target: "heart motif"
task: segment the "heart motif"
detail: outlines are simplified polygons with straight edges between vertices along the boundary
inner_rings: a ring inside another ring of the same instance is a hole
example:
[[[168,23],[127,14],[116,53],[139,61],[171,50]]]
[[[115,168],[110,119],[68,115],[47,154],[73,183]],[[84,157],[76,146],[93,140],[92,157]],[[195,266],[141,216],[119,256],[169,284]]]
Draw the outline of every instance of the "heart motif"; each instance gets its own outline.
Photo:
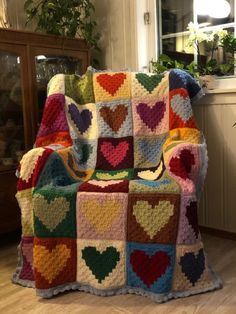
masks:
[[[114,132],[118,132],[121,126],[125,120],[128,114],[128,110],[127,106],[123,105],[119,105],[113,110],[108,107],[104,107],[100,109],[100,114],[101,116],[104,120],[110,127]]]
[[[123,182],[123,180],[115,180],[103,181],[92,180],[88,181],[89,184],[97,186],[103,188],[105,188],[111,185],[115,185]]]
[[[188,175],[191,171],[192,167],[195,163],[195,159],[193,154],[187,149],[183,149],[178,157],[172,157],[169,163],[170,169],[171,172],[177,176],[185,180],[188,178]]]
[[[190,203],[187,207],[186,205],[186,216],[188,219],[189,223],[193,229],[196,237],[197,239],[199,232],[198,222],[197,207],[197,202],[195,201],[191,202]]]
[[[44,225],[51,232],[65,219],[67,212],[69,212],[70,203],[63,197],[58,197],[51,201],[46,200],[43,196],[39,194],[35,194],[33,198],[33,206],[34,214]]]
[[[31,177],[39,159],[43,154],[45,150],[45,148],[40,147],[38,148],[34,148],[34,150],[30,150],[29,152],[24,155],[20,162],[21,167],[20,174],[20,178],[25,181],[28,182]]]
[[[139,103],[137,107],[136,108],[137,112],[139,115],[141,119],[146,125],[149,129],[150,128],[153,132],[163,118],[166,110],[166,106],[164,102],[162,101],[159,102],[156,102],[154,106],[151,107],[147,105],[149,104],[143,103]]]
[[[71,254],[71,250],[64,244],[58,244],[55,248],[49,251],[45,246],[37,245],[34,246],[34,266],[39,273],[50,283],[54,280],[65,267],[69,258],[70,258]]]
[[[129,175],[128,171],[120,171],[122,172],[114,173],[115,174],[109,173],[104,173],[100,172],[96,173],[96,177],[100,180],[115,180],[128,178],[126,177]]]
[[[183,256],[180,259],[180,263],[182,271],[186,276],[188,279],[192,284],[194,286],[195,284],[201,276],[205,268],[205,258],[204,254],[203,249],[199,249],[197,256],[192,252],[187,253]]]
[[[151,171],[153,170],[147,170],[139,171],[137,174],[138,177],[145,180],[149,180],[153,181],[158,179],[163,175],[165,168],[165,166],[162,159],[161,161],[156,169],[157,170]]]
[[[150,93],[154,90],[161,81],[163,77],[163,75],[150,75],[150,76],[146,74],[142,73],[137,73],[136,76],[136,78],[141,85]]]
[[[126,78],[126,74],[122,73],[109,74],[105,73],[107,74],[100,74],[96,79],[100,86],[111,95],[114,96],[119,89],[123,84]]]
[[[156,234],[167,224],[171,216],[173,216],[174,212],[174,205],[169,202],[170,201],[164,201],[166,200],[159,201],[158,205],[153,206],[148,203],[150,202],[146,201],[138,200],[133,206],[133,215],[135,216],[136,220],[139,224],[145,231],[152,240]]]
[[[116,248],[111,246],[106,248],[106,250],[102,252],[98,251],[97,251],[96,247],[88,246],[90,247],[85,247],[82,251],[82,257],[85,261],[86,264],[89,268],[95,277],[98,281],[100,283],[108,276],[110,275],[117,265],[117,264],[120,259],[120,254],[117,250]]]
[[[192,109],[191,105],[190,100],[187,96],[187,98],[181,97],[183,96],[176,94],[178,95],[174,95],[171,100],[171,106],[174,112],[185,122],[189,120],[193,115]]]
[[[167,269],[170,264],[171,260],[170,256],[165,252],[163,251],[159,251],[155,253],[155,254],[151,256],[147,255],[144,251],[139,250],[135,250],[131,253],[130,257],[130,261],[133,270],[144,283],[148,288],[158,279],[163,275],[164,275]]]
[[[84,214],[86,218],[95,228],[98,233],[103,233],[108,230],[108,228],[112,225],[119,214],[122,208],[122,206],[117,200],[111,199],[107,200],[103,199],[97,200],[93,199],[95,200],[88,200],[80,207],[80,211]]]
[[[114,167],[115,167],[118,165],[123,161],[126,156],[129,149],[129,144],[125,141],[119,142],[118,145],[114,146],[113,145],[112,143],[104,141],[101,146],[101,151],[108,162]]]
[[[74,105],[73,103],[69,105],[69,109],[68,110],[70,114],[72,120],[81,134],[85,133],[91,125],[92,123],[92,118],[93,116],[91,111],[87,109],[85,109],[80,112],[75,104]]]

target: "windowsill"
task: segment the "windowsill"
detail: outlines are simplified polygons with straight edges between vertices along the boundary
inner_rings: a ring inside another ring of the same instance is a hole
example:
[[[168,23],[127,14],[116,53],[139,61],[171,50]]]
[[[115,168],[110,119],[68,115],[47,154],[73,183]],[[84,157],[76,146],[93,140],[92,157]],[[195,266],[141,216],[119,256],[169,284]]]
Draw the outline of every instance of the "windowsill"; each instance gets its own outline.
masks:
[[[224,89],[219,88],[210,90],[205,89],[204,92],[206,95],[209,94],[219,94],[232,93],[236,93],[236,88],[226,88]]]

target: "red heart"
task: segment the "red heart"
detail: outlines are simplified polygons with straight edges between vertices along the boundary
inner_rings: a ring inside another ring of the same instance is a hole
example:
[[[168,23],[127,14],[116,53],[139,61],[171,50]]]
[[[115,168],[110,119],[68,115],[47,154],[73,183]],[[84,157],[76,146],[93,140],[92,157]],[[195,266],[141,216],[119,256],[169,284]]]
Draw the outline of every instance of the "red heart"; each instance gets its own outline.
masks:
[[[188,175],[191,171],[192,167],[195,163],[195,159],[193,154],[187,149],[183,149],[178,157],[172,157],[169,163],[170,169],[171,172],[177,176],[185,180],[188,178],[189,178]]]
[[[117,73],[115,74],[102,74],[98,76],[97,77],[97,81],[103,89],[104,89],[110,94],[113,96],[115,95],[118,90],[122,85],[123,84],[125,79],[126,79],[126,74],[122,73]]]
[[[130,260],[133,270],[138,276],[144,282],[147,287],[149,287],[159,278],[165,273],[167,268],[170,264],[171,259],[170,258],[170,257],[167,253],[163,251],[159,251],[154,254],[155,255],[149,256],[143,251],[139,250],[135,250],[131,253]]]
[[[124,159],[126,156],[129,149],[129,143],[125,142],[127,141],[121,141],[115,148],[112,143],[108,142],[103,142],[101,146],[101,151],[108,162],[114,167],[121,163]]]

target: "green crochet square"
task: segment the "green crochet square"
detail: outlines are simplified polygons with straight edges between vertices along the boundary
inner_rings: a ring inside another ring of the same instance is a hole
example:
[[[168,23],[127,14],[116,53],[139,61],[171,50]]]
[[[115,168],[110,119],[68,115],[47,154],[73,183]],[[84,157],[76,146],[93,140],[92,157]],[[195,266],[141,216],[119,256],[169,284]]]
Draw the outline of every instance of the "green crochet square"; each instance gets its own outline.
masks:
[[[76,199],[78,187],[78,183],[64,187],[46,186],[40,189],[35,189],[33,196],[34,229],[36,237],[61,237],[76,238]]]
[[[93,82],[93,75],[91,71],[87,71],[83,76],[73,75],[66,75],[65,78],[65,95],[71,98],[79,104],[94,103]]]

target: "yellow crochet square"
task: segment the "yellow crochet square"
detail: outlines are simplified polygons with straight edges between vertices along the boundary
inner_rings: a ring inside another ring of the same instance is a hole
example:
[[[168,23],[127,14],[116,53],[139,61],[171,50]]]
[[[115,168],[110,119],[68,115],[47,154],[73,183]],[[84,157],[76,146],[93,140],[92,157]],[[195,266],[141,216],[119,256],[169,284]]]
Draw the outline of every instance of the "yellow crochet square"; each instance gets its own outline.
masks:
[[[97,102],[111,101],[125,99],[130,99],[131,95],[130,73],[124,72],[108,72],[104,73],[100,72],[93,75],[93,81],[95,100]]]
[[[77,240],[77,281],[78,283],[91,286],[95,288],[103,290],[124,287],[126,280],[125,250],[125,242],[121,241],[93,240]]]
[[[163,146],[163,151],[166,152],[172,148],[176,145],[181,143],[185,143],[200,144],[201,142],[201,134],[199,130],[191,128],[177,128],[169,131],[169,136]]]
[[[32,198],[32,196],[33,188],[30,188],[22,191],[18,191],[16,195],[17,200],[20,208],[21,208],[21,217],[22,231],[22,235],[25,236],[32,236],[34,235],[33,218]]]

